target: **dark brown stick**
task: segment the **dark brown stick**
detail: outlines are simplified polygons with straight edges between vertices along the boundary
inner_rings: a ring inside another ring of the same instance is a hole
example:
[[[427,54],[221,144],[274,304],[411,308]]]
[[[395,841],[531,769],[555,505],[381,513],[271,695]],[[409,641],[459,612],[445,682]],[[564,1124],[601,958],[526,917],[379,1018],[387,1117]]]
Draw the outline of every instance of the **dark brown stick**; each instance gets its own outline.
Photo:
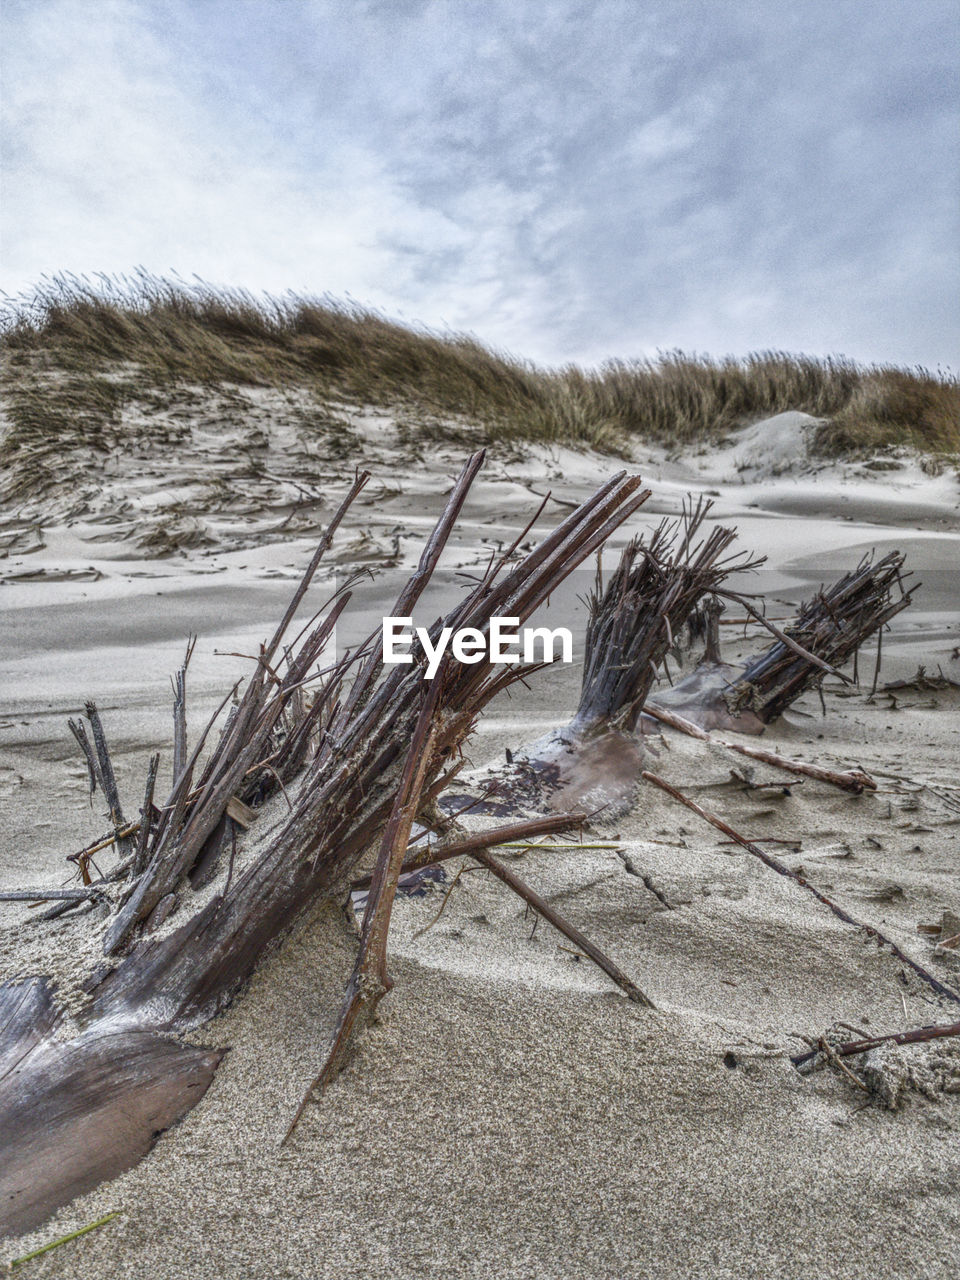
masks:
[[[380,897],[376,901],[372,891],[365,910],[360,952],[322,1067],[304,1095],[280,1145],[287,1143],[312,1096],[323,1092],[340,1068],[361,1014],[368,1015],[391,986],[385,967],[386,945],[390,911],[400,875],[409,870],[468,854],[482,861],[484,847],[511,840],[529,838],[571,828],[583,821],[584,815],[565,815],[515,824],[490,832],[476,833],[440,849],[424,850],[420,857],[399,864],[396,852],[407,849],[416,807],[412,802],[414,786],[419,800],[429,750],[416,741],[416,734],[407,763],[414,759],[413,745],[419,749],[419,760],[405,811],[394,811],[399,820],[393,834],[388,826],[377,867],[384,868],[380,882]],[[594,946],[547,906],[548,918],[590,956],[634,998],[653,1007],[644,995]],[[355,890],[372,885],[373,875],[352,883]],[[540,899],[523,885],[528,900],[537,910]],[[391,835],[390,856],[386,864],[383,855]]]
[[[456,857],[475,854],[476,850],[494,847],[501,844],[534,838],[538,836],[565,832],[580,825],[588,815],[575,813],[525,821],[487,831],[475,832],[454,841],[421,849],[404,861],[400,869],[400,874],[435,865]],[[361,890],[370,886],[372,877],[368,875],[351,882],[350,890]]]
[[[421,554],[417,569],[404,586],[394,604],[391,615],[396,617],[409,616],[431,578],[475,478],[484,461],[486,451],[478,450],[466,461],[441,514]],[[380,652],[374,648],[358,674],[340,717],[342,722],[363,703],[383,665]]]
[[[899,1045],[928,1042],[940,1038],[960,1036],[960,1021],[951,1024],[931,1026],[902,1032],[886,1034],[869,1039],[865,1039],[831,1046],[832,1052],[839,1057],[843,1057],[867,1052],[885,1043],[893,1043]],[[815,1058],[820,1050],[816,1049],[799,1055],[791,1056],[790,1060],[794,1066],[801,1067]]]
[[[901,950],[895,943],[876,928],[854,918],[799,874],[743,836],[721,819],[703,808],[663,779],[648,771],[642,771],[641,777],[655,785],[731,838],[779,874],[796,882],[829,908],[839,919],[860,929],[890,949],[897,959],[908,966],[934,990],[954,1002],[960,1003],[960,994],[944,984]]]
[[[471,855],[517,894],[552,925],[562,933],[601,968],[633,1001],[653,1010],[655,1005],[631,980],[622,970],[579,930],[567,921],[544,899],[515,875],[512,871],[484,849],[476,849]]]
[[[803,774],[813,779],[833,785],[851,794],[862,794],[864,790],[877,790],[877,783],[863,770],[836,771],[817,765],[781,757],[772,752],[739,743],[718,740],[720,745],[755,760],[789,772]]]
[[[358,470],[351,488],[330,520],[309,564],[271,640],[265,650],[265,661],[271,663],[284,635],[310,585],[323,556],[329,548],[335,533],[346,513],[366,484],[370,477],[370,472]]]
[[[649,703],[644,708],[645,713],[667,725],[700,740],[712,743],[787,772],[808,776],[816,780],[825,782],[853,794],[861,794],[865,789],[876,790],[876,782],[863,770],[834,771],[825,767],[779,756],[772,752],[749,745],[711,737],[709,733],[676,713]]]

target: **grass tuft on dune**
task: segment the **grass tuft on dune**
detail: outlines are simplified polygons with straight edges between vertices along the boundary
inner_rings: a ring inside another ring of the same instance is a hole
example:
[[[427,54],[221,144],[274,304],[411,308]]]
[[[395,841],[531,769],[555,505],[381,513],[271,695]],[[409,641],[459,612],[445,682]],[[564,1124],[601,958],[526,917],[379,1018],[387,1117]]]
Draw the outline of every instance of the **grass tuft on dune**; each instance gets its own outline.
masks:
[[[140,274],[130,277],[54,277],[23,297],[9,300],[0,319],[0,343],[8,391],[7,428],[0,443],[0,461],[12,472],[6,496],[36,496],[44,488],[45,457],[77,447],[107,450],[122,443],[121,408],[131,398],[161,401],[179,386],[234,384],[307,389],[321,403],[334,396],[370,405],[402,405],[448,421],[423,427],[426,434],[455,434],[459,424],[472,428],[488,441],[558,442],[623,454],[637,438],[673,448],[714,443],[745,422],[793,408],[825,419],[813,446],[824,455],[862,454],[903,444],[937,456],[960,453],[960,381],[954,375],[771,352],[716,359],[674,351],[649,359],[609,361],[596,370],[541,368],[486,347],[473,337],[405,327],[357,304],[289,295],[272,297]]]

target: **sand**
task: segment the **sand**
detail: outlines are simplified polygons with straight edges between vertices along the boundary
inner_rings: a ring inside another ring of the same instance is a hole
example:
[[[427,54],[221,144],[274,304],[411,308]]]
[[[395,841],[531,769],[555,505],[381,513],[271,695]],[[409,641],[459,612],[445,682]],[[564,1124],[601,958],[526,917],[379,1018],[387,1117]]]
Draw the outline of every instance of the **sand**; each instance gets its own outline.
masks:
[[[830,1070],[801,1077],[787,1057],[839,1022],[874,1034],[958,1016],[874,944],[648,785],[630,813],[590,835],[611,848],[524,854],[516,870],[602,946],[656,1002],[656,1012],[636,1007],[486,873],[462,874],[433,927],[447,885],[398,902],[390,952],[395,987],[350,1065],[281,1150],[279,1140],[320,1058],[352,960],[355,938],[341,910],[323,903],[311,911],[226,1014],[191,1038],[231,1049],[203,1102],[129,1173],[68,1205],[38,1232],[0,1246],[2,1261],[116,1210],[111,1224],[30,1264],[36,1277],[604,1277],[942,1277],[960,1262],[960,1055],[949,1043],[898,1051],[936,1083],[891,1111]],[[274,621],[357,459],[371,460],[375,501],[354,511],[334,549],[334,568],[383,563],[394,576],[410,565],[468,446],[419,441],[404,422],[343,407],[352,448],[307,464],[295,430],[297,405],[231,392],[239,437],[260,431],[259,469],[281,479],[253,511],[213,430],[223,407],[198,397],[183,412],[190,443],[180,476],[164,456],[111,460],[107,475],[91,473],[89,510],[72,514],[65,494],[38,513],[44,547],[0,560],[3,639],[0,708],[0,882],[5,887],[61,883],[65,857],[104,829],[64,720],[94,696],[116,749],[121,791],[135,811],[148,753],[169,747],[169,680],[189,631],[201,633],[190,681],[194,729],[246,663],[213,651],[249,652]],[[671,733],[650,741],[654,769],[749,835],[798,841],[776,851],[860,918],[872,921],[946,982],[960,985],[960,965],[917,928],[960,910],[960,689],[909,687],[869,699],[869,681],[858,691],[827,682],[825,705],[808,695],[764,735],[762,745],[811,760],[874,770],[880,790],[856,799],[808,781],[790,791],[749,787],[784,775]],[[960,681],[960,491],[955,474],[930,475],[907,454],[890,470],[806,458],[810,419],[787,414],[747,428],[722,449],[683,460],[640,447],[634,460],[654,494],[618,542],[678,509],[687,492],[716,494],[716,516],[740,527],[742,545],[770,557],[753,588],[790,605],[867,550],[903,549],[923,586],[885,638],[883,680],[909,679],[920,665]],[[543,523],[557,519],[617,465],[602,456],[541,449],[491,457],[450,548],[449,567],[470,570],[522,527],[541,493],[556,492]],[[493,704],[469,750],[479,768],[570,718],[579,688],[579,669],[557,666]],[[28,908],[0,906],[0,973],[56,972],[66,986],[97,949],[97,920],[30,925]],[[159,560],[135,531],[163,526],[179,502],[202,544]],[[393,577],[361,588],[359,628],[382,613]],[[762,632],[725,627],[728,657],[763,646]],[[196,493],[217,472],[236,501]],[[306,509],[286,476],[322,500]],[[574,611],[575,590],[552,607]]]

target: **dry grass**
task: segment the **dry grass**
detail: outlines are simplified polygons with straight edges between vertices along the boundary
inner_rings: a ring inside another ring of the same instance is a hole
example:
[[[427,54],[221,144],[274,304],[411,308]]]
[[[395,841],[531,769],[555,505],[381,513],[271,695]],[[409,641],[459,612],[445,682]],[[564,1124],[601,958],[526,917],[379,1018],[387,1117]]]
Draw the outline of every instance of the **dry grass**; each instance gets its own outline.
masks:
[[[768,352],[716,361],[675,352],[650,360],[610,362],[597,371],[544,370],[489,349],[469,336],[445,335],[405,327],[355,305],[293,296],[272,299],[141,275],[128,279],[56,279],[6,306],[0,338],[10,391],[7,433],[0,448],[20,493],[43,491],[46,456],[83,445],[106,449],[118,444],[118,415],[124,398],[166,395],[179,383],[306,387],[322,402],[333,395],[372,405],[400,406],[475,427],[488,440],[553,441],[623,453],[637,437],[675,448],[718,440],[744,421],[792,408],[830,419],[816,441],[824,453],[864,452],[901,443],[939,454],[960,451],[960,383],[950,376]]]
[[[932,454],[956,454],[960,449],[960,387],[956,378],[935,377],[923,368],[912,371],[887,368],[867,372],[860,380],[846,404],[819,430],[817,443],[820,450],[829,454],[859,453],[895,445],[907,445]]]

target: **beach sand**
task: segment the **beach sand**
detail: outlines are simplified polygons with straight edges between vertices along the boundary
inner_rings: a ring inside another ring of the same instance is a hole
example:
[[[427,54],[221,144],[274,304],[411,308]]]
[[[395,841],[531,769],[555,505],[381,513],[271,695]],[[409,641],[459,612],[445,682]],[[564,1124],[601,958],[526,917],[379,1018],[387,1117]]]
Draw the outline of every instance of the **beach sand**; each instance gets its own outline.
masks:
[[[516,870],[603,948],[654,999],[656,1011],[637,1007],[486,872],[464,872],[432,926],[449,884],[397,902],[389,956],[395,986],[346,1069],[281,1148],[280,1139],[322,1055],[355,953],[356,936],[339,905],[314,906],[226,1013],[190,1038],[230,1050],[205,1098],[137,1167],[66,1206],[38,1231],[0,1246],[4,1261],[116,1210],[108,1225],[29,1264],[33,1277],[498,1277],[944,1277],[960,1263],[960,1051],[948,1040],[889,1053],[888,1075],[911,1063],[919,1083],[891,1110],[831,1069],[800,1076],[788,1058],[839,1022],[873,1035],[957,1018],[956,1010],[874,943],[648,784],[630,812],[587,833],[600,849],[524,853]],[[58,885],[68,877],[64,858],[106,829],[65,721],[94,697],[115,751],[121,793],[135,813],[150,751],[170,752],[170,680],[189,632],[201,635],[189,680],[194,731],[249,662],[213,652],[250,653],[273,626],[357,461],[374,470],[369,497],[351,513],[333,548],[332,573],[358,565],[410,567],[469,446],[420,440],[404,422],[343,407],[351,447],[306,459],[299,436],[267,393],[240,393],[238,438],[260,431],[258,466],[273,488],[237,481],[202,400],[176,472],[162,455],[111,461],[82,501],[65,494],[20,518],[41,549],[13,543],[0,568],[4,636],[0,704],[0,886]],[[798,842],[770,848],[859,918],[878,926],[944,982],[960,988],[960,962],[917,928],[960,910],[960,687],[910,687],[869,697],[875,645],[861,653],[859,690],[827,681],[824,713],[814,692],[765,733],[762,745],[806,760],[873,771],[879,791],[854,798],[816,783],[755,790],[785,775],[668,731],[648,740],[650,767],[749,836]],[[784,614],[825,577],[853,566],[865,551],[902,549],[922,588],[885,637],[882,683],[927,671],[960,682],[960,487],[952,471],[933,476],[904,454],[890,470],[806,458],[810,420],[794,413],[747,428],[722,448],[681,460],[641,446],[632,462],[654,494],[613,545],[679,511],[687,493],[715,496],[714,518],[739,526],[741,546],[770,558],[754,583]],[[540,448],[492,455],[468,502],[444,563],[470,573],[519,531],[549,489],[544,530],[621,464],[598,455]],[[468,750],[479,768],[569,719],[577,702],[580,668],[556,665],[492,704]],[[54,973],[66,991],[98,953],[98,920],[31,924],[29,907],[0,906],[0,974]],[[164,558],[137,540],[177,518],[195,544]],[[765,646],[764,632],[723,627],[728,659]],[[385,587],[360,588],[361,623],[387,608]],[[333,580],[329,575],[310,593],[316,609]],[[208,491],[216,474],[236,501]]]

